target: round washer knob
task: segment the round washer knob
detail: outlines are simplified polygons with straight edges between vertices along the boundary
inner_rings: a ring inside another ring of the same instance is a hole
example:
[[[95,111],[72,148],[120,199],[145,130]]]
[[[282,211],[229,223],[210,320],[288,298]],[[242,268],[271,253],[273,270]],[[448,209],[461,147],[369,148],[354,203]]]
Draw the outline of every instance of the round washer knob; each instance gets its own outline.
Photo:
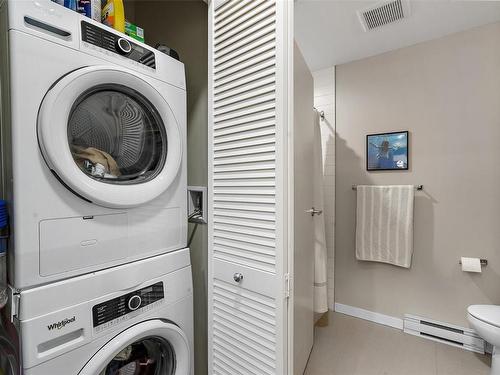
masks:
[[[142,301],[141,297],[137,295],[134,295],[129,299],[128,304],[129,309],[133,311],[138,309],[141,305]]]
[[[132,45],[127,39],[123,38],[119,38],[116,43],[116,47],[118,52],[123,55],[127,55],[128,54],[132,51]]]

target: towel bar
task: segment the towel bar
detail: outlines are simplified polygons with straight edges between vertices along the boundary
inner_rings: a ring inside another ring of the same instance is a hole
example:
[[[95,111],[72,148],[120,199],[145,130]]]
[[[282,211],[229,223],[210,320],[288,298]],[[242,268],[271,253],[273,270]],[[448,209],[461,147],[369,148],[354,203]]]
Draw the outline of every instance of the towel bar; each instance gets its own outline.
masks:
[[[414,185],[415,190],[423,190],[423,185]],[[359,185],[352,185],[352,190],[357,190],[357,186]]]

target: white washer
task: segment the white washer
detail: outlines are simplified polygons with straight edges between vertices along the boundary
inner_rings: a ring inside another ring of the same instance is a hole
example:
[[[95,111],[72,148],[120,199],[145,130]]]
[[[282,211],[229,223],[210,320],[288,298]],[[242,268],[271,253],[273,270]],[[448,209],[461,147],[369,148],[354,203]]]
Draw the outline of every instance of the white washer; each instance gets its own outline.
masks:
[[[24,375],[94,375],[129,374],[193,375],[193,319],[191,269],[188,248],[179,251],[120,266],[21,292],[14,307],[17,312],[21,358],[19,371]]]
[[[187,239],[186,158],[186,91],[184,65],[173,58],[48,0],[0,0],[1,50],[10,52],[0,56],[2,71],[2,150],[3,168],[2,195],[9,201],[13,236],[9,249],[14,254],[10,258],[10,282],[16,289],[23,289],[134,261],[185,247]]]

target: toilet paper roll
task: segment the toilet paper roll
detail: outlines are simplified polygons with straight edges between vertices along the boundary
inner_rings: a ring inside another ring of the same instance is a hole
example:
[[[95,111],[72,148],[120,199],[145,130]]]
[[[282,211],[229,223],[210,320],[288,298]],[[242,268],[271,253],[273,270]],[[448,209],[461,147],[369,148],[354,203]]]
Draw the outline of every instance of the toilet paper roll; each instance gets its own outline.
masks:
[[[474,258],[462,257],[461,260],[462,271],[467,272],[475,272],[480,273],[482,272],[480,260],[479,258]]]

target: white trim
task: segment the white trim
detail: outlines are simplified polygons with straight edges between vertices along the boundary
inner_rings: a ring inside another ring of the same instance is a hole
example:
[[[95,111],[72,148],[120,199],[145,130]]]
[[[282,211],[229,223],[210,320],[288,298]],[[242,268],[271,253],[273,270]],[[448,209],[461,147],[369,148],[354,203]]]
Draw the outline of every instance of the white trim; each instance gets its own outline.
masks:
[[[286,256],[288,279],[288,293],[289,299],[286,307],[287,311],[286,342],[286,367],[288,375],[295,373],[294,364],[294,343],[295,339],[294,326],[294,306],[295,302],[293,290],[294,290],[294,232],[295,220],[294,216],[295,206],[294,183],[294,85],[294,6],[293,2],[286,2],[284,5],[284,20],[285,26],[283,32],[284,47],[286,46],[283,57],[287,64],[286,78],[284,80],[285,86],[283,92],[286,93],[286,109],[287,115],[286,120],[288,124],[286,129],[287,165],[284,173],[286,174],[287,200],[288,218],[286,231],[287,249]]]
[[[208,46],[208,64],[207,68],[208,92],[208,112],[207,127],[208,125],[207,140],[208,144],[207,151],[208,170],[207,173],[207,219],[208,223],[207,244],[207,314],[207,335],[208,339],[207,346],[207,370],[209,374],[214,374],[213,365],[214,361],[213,354],[213,329],[212,325],[213,309],[213,305],[210,298],[213,294],[213,276],[214,272],[212,263],[213,247],[210,239],[213,235],[213,224],[210,220],[213,216],[214,201],[213,194],[213,180],[211,177],[213,174],[213,118],[213,94],[214,90],[213,77],[213,68],[214,48],[213,44],[214,30],[214,15],[217,4],[217,0],[210,0],[208,4],[208,36],[207,40]]]
[[[366,320],[379,324],[387,326],[401,330],[403,330],[403,319],[367,310],[360,308],[347,305],[339,303],[334,303],[334,311],[340,313],[351,316]]]
[[[210,0],[208,4],[208,64],[208,72],[207,76],[208,86],[208,112],[207,127],[208,125],[207,140],[208,144],[207,151],[208,170],[207,171],[207,219],[208,223],[207,238],[207,301],[207,335],[208,339],[207,348],[207,370],[209,374],[214,374],[213,365],[214,361],[213,350],[213,340],[214,331],[212,326],[213,308],[210,298],[213,294],[213,276],[214,272],[212,264],[213,248],[210,239],[213,235],[213,224],[210,220],[213,216],[214,200],[214,196],[213,192],[214,186],[212,177],[214,168],[212,159],[213,151],[213,138],[214,134],[213,127],[213,113],[214,91],[214,86],[212,77],[214,69],[212,58],[214,51],[214,26],[215,22],[214,17],[215,9],[217,5],[217,0]]]
[[[482,349],[484,340],[481,339],[474,330],[437,321],[408,314],[405,314],[406,321],[403,319],[375,312],[352,306],[339,303],[334,303],[332,307],[333,311],[379,324],[398,329],[404,332],[415,336],[444,344],[454,346],[466,350],[476,352],[482,354],[491,350],[486,343],[484,350]],[[447,336],[444,331],[437,333],[438,329],[431,327],[426,327],[424,330],[418,329],[418,322],[411,326],[409,325],[410,320],[417,321],[422,320],[456,329],[462,330],[465,333],[461,335],[449,333]],[[447,338],[455,341],[464,343],[464,345],[455,345],[445,340],[440,340],[439,337]],[[421,331],[436,335],[436,338],[420,335]]]
[[[275,27],[276,49],[276,118],[275,134],[276,140],[275,180],[276,188],[275,202],[276,216],[276,227],[275,231],[276,239],[276,278],[278,283],[275,287],[278,292],[276,300],[276,374],[290,374],[288,353],[289,335],[289,323],[288,318],[289,302],[285,292],[287,280],[291,276],[293,289],[293,276],[289,268],[289,256],[294,254],[289,242],[290,236],[289,219],[290,188],[289,184],[290,180],[289,171],[294,169],[289,167],[289,147],[290,143],[289,132],[293,125],[290,121],[290,109],[293,104],[293,98],[288,97],[291,89],[293,92],[293,80],[290,86],[289,73],[293,74],[293,52],[293,43],[291,39],[294,30],[289,28],[289,22],[293,16],[293,3],[274,0],[276,9],[276,23]]]

